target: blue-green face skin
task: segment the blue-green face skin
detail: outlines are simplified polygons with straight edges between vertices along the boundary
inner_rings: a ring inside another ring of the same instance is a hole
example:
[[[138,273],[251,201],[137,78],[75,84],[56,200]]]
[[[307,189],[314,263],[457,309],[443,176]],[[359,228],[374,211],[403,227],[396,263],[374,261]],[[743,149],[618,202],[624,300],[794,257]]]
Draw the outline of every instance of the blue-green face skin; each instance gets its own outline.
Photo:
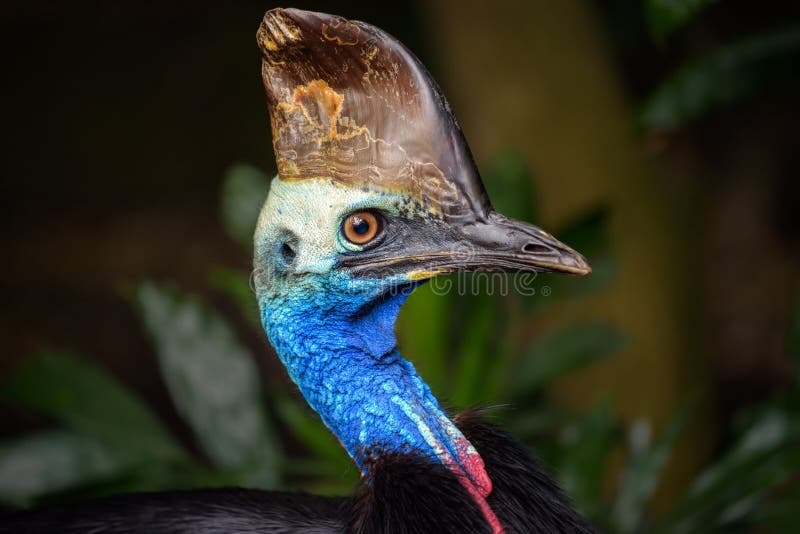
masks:
[[[400,307],[417,283],[402,273],[385,278],[355,277],[336,265],[341,254],[358,254],[360,248],[348,242],[341,234],[342,221],[350,214],[367,209],[379,210],[387,217],[425,216],[403,212],[409,201],[401,195],[347,187],[323,179],[286,182],[276,178],[260,216],[255,238],[255,285],[264,329],[293,381],[364,472],[371,454],[384,450],[425,454],[466,475],[485,496],[491,490],[480,457],[448,417],[411,363],[401,357],[397,348],[394,327]]]

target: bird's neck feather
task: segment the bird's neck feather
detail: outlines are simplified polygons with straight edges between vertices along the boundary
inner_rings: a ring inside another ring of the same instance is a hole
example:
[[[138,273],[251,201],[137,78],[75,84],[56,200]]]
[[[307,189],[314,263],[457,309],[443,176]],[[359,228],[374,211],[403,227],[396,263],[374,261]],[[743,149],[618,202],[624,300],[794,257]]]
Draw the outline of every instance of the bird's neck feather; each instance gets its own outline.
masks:
[[[465,475],[484,497],[492,490],[480,457],[443,410],[427,385],[417,373],[412,364],[401,356],[396,346],[394,326],[400,307],[411,290],[369,293],[375,298],[365,300],[362,292],[324,291],[324,284],[313,288],[261,299],[262,322],[281,360],[307,400],[336,435],[364,473],[369,469],[371,460],[380,450],[420,454],[442,462],[460,475]]]

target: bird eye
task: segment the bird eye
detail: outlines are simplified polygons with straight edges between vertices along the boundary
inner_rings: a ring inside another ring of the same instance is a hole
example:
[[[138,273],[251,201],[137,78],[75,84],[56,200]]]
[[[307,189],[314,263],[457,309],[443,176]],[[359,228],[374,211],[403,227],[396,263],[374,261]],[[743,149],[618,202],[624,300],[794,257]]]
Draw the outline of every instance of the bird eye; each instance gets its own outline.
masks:
[[[345,218],[342,227],[342,232],[347,241],[357,245],[364,245],[376,238],[382,229],[383,221],[379,214],[368,211],[362,211],[350,215]]]

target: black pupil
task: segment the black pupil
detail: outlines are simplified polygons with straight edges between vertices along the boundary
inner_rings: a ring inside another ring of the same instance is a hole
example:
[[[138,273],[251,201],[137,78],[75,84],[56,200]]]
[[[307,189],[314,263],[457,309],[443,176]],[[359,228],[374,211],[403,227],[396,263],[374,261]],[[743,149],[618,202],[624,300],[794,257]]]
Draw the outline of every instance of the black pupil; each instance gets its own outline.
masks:
[[[355,232],[360,235],[366,234],[369,230],[370,226],[369,222],[364,219],[357,217],[353,217],[352,227]]]
[[[294,248],[288,243],[283,243],[281,250],[281,254],[285,263],[288,265],[292,263],[296,255]]]

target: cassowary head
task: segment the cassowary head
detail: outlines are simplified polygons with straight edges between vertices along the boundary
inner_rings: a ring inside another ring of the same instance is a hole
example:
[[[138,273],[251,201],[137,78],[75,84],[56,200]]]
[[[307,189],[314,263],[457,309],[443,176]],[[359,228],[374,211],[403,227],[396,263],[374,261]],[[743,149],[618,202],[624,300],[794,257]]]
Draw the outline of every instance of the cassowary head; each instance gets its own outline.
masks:
[[[278,173],[260,217],[255,239],[257,287],[263,298],[310,299],[322,305],[326,294],[342,315],[355,312],[393,288],[399,292],[435,275],[457,271],[491,270],[587,273],[591,270],[582,256],[537,227],[505,218],[492,209],[468,147],[445,98],[420,62],[399,42],[375,27],[329,15],[286,9],[269,11],[256,35],[263,54],[262,73],[268,99]]]

